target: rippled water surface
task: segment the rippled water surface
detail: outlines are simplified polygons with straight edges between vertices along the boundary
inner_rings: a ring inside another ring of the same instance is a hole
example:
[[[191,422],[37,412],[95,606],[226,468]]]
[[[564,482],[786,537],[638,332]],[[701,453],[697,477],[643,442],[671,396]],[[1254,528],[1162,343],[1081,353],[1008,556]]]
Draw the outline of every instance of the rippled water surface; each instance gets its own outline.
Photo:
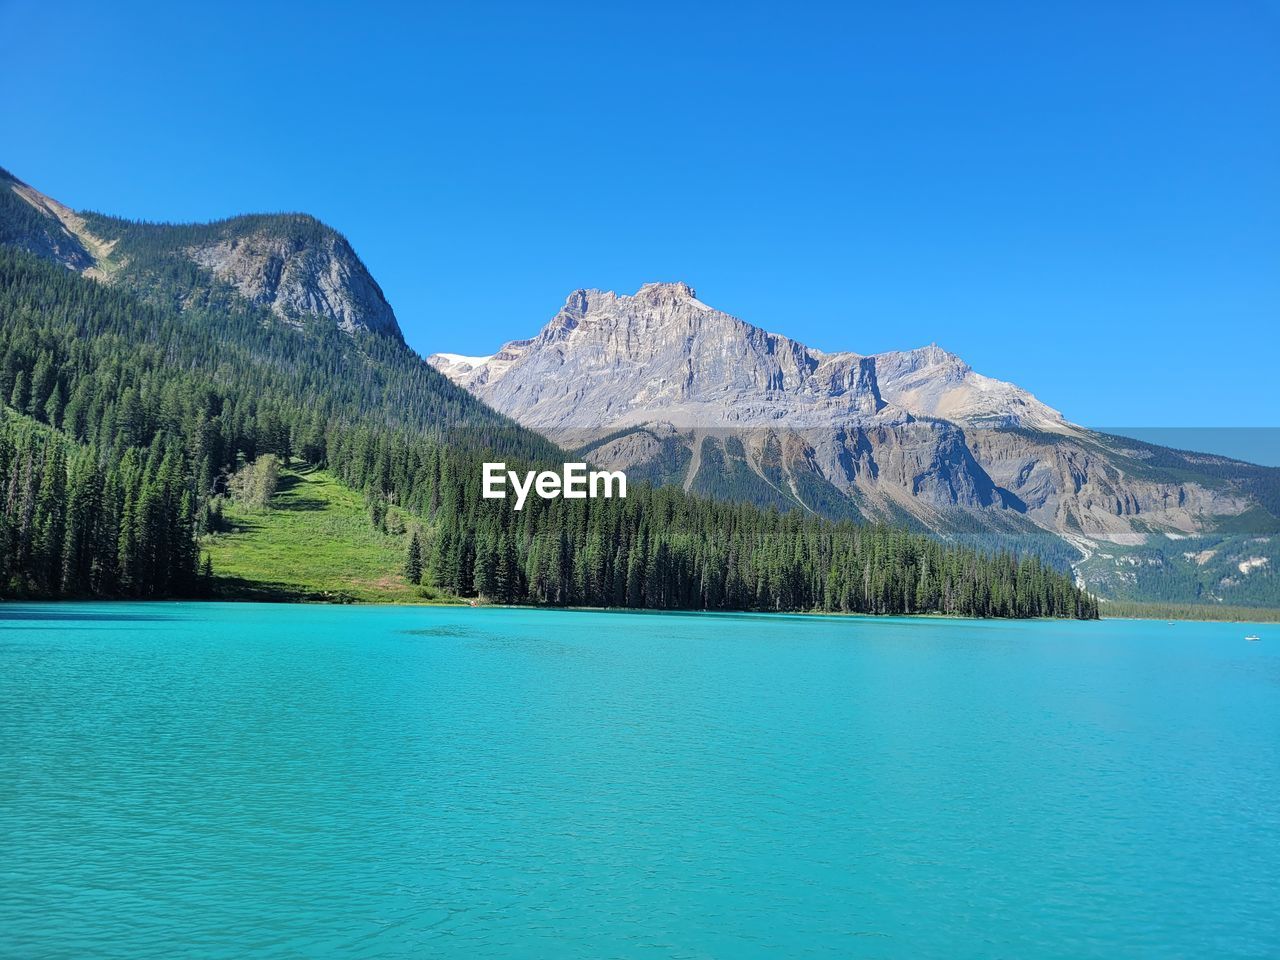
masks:
[[[1123,622],[1027,623],[441,609],[176,604],[0,606],[0,955],[7,957],[648,957],[1013,958],[1280,957],[1280,628],[1262,627],[1263,643],[1245,643],[1241,626]]]

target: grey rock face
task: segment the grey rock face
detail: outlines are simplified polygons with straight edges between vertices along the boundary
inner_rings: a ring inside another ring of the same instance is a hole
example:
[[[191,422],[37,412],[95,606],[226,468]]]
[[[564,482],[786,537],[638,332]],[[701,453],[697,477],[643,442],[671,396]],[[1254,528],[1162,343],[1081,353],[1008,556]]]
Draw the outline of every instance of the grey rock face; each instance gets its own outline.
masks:
[[[936,346],[874,355],[820,352],[706,306],[685,283],[645,284],[633,297],[594,290],[578,290],[535,338],[509,342],[490,357],[434,354],[428,362],[499,410],[601,464],[670,478],[676,449],[685,489],[727,496],[751,495],[762,502],[788,501],[828,515],[850,511],[876,520],[913,516],[935,530],[957,529],[958,522],[994,530],[1038,530],[1121,541],[1141,541],[1150,531],[1192,532],[1218,516],[1239,514],[1249,501],[1238,493],[1180,479],[1135,475],[1121,455],[1023,389],[976,373],[958,357]],[[756,479],[744,485],[740,466]]]
[[[1086,431],[1064,436],[997,429],[969,430],[969,446],[997,485],[1016,497],[1029,517],[1040,526],[1058,532],[1129,545],[1144,543],[1149,533],[1156,531],[1185,536],[1200,533],[1211,525],[1214,517],[1234,517],[1251,507],[1250,497],[1232,487],[1154,476]]]
[[[885,405],[877,389],[873,362],[849,353],[826,358],[789,339],[762,330],[701,303],[686,284],[646,284],[632,297],[592,290],[577,290],[536,338],[509,342],[490,358],[437,354],[428,359],[447,374],[500,409],[518,410],[523,423],[550,432],[622,427],[662,421],[686,428],[782,423],[792,428],[827,422],[842,415],[873,414]]]
[[[985,427],[1023,427],[1060,433],[1073,431],[1062,414],[1038,400],[1028,392],[1010,383],[989,378],[977,373],[957,356],[934,345],[914,350],[887,352],[875,356],[876,373],[883,393],[888,401],[919,416],[929,416]]]
[[[243,234],[229,228],[221,240],[187,249],[191,259],[237,289],[245,298],[258,305],[268,307],[282,319],[295,324],[310,316],[330,319],[347,334],[361,329],[402,338],[395,316],[382,291],[342,235],[314,223],[315,228],[303,236],[268,224]]]

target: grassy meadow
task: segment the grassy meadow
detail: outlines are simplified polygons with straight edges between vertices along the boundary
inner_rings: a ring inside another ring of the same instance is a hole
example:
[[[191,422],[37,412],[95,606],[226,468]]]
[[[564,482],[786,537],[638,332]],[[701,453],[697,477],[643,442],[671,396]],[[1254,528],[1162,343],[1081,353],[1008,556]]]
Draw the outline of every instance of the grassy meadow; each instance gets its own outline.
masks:
[[[385,533],[371,523],[363,498],[323,470],[304,468],[282,470],[276,491],[267,509],[249,507],[230,499],[223,506],[225,531],[203,537],[201,548],[212,560],[214,575],[213,598],[291,601],[408,603],[426,602],[430,592],[407,582],[402,574],[409,540],[405,515],[392,508]]]

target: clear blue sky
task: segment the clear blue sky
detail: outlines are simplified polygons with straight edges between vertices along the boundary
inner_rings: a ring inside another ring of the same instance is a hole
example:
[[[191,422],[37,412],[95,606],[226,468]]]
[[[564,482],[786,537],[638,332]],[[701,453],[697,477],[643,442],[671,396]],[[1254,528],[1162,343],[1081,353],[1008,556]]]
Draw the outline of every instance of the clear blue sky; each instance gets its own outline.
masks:
[[[377,4],[215,5],[0,2],[0,165],[70,205],[148,219],[203,220],[249,211],[308,210],[346,233],[382,285],[415,349],[487,353],[503,340],[534,333],[578,286],[632,291],[645,281],[687,279],[708,303],[821,348],[869,352],[940,342],[986,373],[1018,382],[1080,423],[1158,426],[1280,426],[1280,6],[1273,2],[821,4],[462,4],[416,9]]]

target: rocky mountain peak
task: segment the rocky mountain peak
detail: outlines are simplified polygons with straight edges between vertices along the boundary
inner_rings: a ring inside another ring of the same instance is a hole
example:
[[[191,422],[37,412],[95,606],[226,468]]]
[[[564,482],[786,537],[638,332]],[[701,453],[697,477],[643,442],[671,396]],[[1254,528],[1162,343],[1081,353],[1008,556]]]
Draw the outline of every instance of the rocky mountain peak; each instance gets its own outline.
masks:
[[[645,284],[633,295],[578,289],[533,341],[512,341],[487,359],[438,353],[430,359],[442,372],[502,410],[517,410],[524,422],[554,432],[597,427],[605,423],[664,421],[700,427],[785,420],[795,423],[827,419],[837,410],[870,415],[885,406],[876,386],[874,360],[850,354],[824,357],[791,340],[762,330],[700,302],[687,282]]]
[[[1075,428],[1057,411],[1014,384],[978,374],[960,357],[934,344],[905,351],[892,351],[875,355],[878,383],[885,400],[917,415],[941,418],[967,424],[1020,426],[1053,432],[1072,432]]]
[[[190,259],[230,285],[251,302],[266,307],[286,322],[298,323],[309,316],[326,318],[348,333],[365,330],[403,339],[395,315],[378,284],[343,235],[306,214],[237,217],[211,226],[210,235],[185,248]]]
[[[511,341],[490,357],[438,354],[428,359],[446,376],[518,421],[601,464],[642,470],[642,475],[697,491],[786,501],[818,511],[839,512],[841,503],[863,516],[885,519],[908,514],[947,530],[951,509],[965,512],[956,524],[989,524],[996,530],[1084,529],[1121,537],[1129,535],[1129,521],[1116,512],[1125,495],[1140,504],[1145,517],[1176,527],[1190,526],[1189,512],[1175,502],[1201,493],[1115,487],[1105,466],[1090,460],[1088,433],[1013,383],[977,374],[961,357],[936,345],[872,355],[819,351],[709,307],[685,283],[652,283],[629,295],[593,290],[576,290],[555,317],[531,340]],[[1236,509],[1201,499],[1195,509]]]
[[[637,308],[684,307],[706,310],[712,310],[696,299],[695,290],[686,282],[650,282],[642,285],[634,295],[620,295],[612,291],[603,291],[596,289],[579,289],[570,294],[558,316],[582,319],[591,314],[602,314],[611,311],[620,304],[633,306]]]
[[[972,369],[959,356],[939,346],[935,342],[923,347],[901,352],[904,361],[912,365],[917,369],[942,366],[950,366],[967,370]]]
[[[682,281],[675,282],[652,282],[643,284],[634,297],[652,302],[670,301],[679,299],[696,300],[696,293],[690,285]]]
[[[437,354],[429,359],[441,372],[502,412],[600,465],[631,470],[654,482],[681,483],[687,490],[766,504],[797,505],[815,512],[896,521],[906,514],[939,531],[983,529],[1012,534],[1044,531],[1137,544],[1154,529],[1180,537],[1204,528],[1207,516],[1234,516],[1247,508],[1246,499],[1213,486],[1139,477],[1106,443],[1012,383],[981,375],[960,357],[936,345],[872,355],[844,352],[823,353],[702,304],[687,283],[654,283],[632,294],[577,290],[535,339],[511,341],[490,357]]]
[[[583,319],[591,314],[604,311],[619,298],[612,292],[595,289],[579,289],[570,294],[561,310],[548,325],[548,327],[563,326],[566,318],[576,321]]]

